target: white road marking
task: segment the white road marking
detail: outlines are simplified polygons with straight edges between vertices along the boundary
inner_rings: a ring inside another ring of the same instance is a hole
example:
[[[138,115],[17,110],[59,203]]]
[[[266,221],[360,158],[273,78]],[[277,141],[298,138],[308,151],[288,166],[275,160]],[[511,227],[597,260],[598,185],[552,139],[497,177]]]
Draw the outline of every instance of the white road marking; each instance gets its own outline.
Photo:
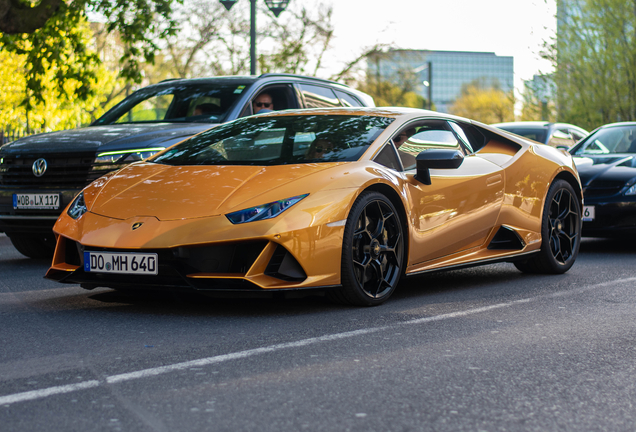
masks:
[[[59,386],[8,395],[0,397],[0,405],[5,405],[44,398],[49,396],[73,392],[105,385],[160,375],[175,371],[229,361],[277,351],[285,349],[301,347],[323,342],[345,339],[377,332],[406,325],[422,324],[465,316],[545,299],[581,293],[606,286],[614,286],[619,283],[636,282],[636,277],[605,282],[575,290],[563,291],[531,298],[523,299],[456,312],[429,317],[415,319],[390,325],[352,331],[305,339],[299,341],[279,344],[200,359],[106,377],[103,381],[95,380],[86,381],[74,384]]]

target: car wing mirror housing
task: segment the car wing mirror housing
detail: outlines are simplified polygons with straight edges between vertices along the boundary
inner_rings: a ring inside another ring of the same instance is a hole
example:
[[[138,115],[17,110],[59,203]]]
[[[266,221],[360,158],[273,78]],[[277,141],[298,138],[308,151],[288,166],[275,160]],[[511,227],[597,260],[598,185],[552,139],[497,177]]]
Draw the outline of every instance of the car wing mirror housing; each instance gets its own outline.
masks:
[[[419,153],[416,158],[416,179],[422,183],[427,185],[431,185],[430,169],[456,169],[462,164],[464,156],[460,150],[452,149],[428,149]]]

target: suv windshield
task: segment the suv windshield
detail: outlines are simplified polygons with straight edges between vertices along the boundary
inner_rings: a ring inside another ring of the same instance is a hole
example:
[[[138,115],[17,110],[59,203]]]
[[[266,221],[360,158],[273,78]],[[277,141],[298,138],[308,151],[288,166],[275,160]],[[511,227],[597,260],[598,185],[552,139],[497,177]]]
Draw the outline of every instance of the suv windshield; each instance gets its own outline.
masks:
[[[134,93],[97,120],[93,125],[104,125],[128,123],[187,122],[222,123],[233,105],[250,84],[237,82],[231,83],[199,84],[201,83],[177,84],[170,86],[153,86],[142,89]]]
[[[249,117],[225,124],[202,133],[174,147],[152,159],[153,162],[175,165],[268,165],[352,161],[357,160],[377,137],[394,119],[370,116],[324,115],[306,115],[301,116]]]
[[[636,126],[628,126],[624,127],[612,127],[600,130],[587,138],[574,152],[575,155],[596,155],[632,153],[636,153]]]

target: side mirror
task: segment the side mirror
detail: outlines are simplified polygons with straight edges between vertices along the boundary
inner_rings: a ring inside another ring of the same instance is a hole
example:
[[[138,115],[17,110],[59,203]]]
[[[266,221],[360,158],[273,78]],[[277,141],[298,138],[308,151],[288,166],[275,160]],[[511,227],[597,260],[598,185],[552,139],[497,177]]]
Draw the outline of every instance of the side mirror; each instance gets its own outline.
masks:
[[[456,169],[462,164],[464,156],[460,150],[452,149],[428,149],[419,153],[416,158],[416,179],[426,185],[430,185],[431,181],[429,169]]]

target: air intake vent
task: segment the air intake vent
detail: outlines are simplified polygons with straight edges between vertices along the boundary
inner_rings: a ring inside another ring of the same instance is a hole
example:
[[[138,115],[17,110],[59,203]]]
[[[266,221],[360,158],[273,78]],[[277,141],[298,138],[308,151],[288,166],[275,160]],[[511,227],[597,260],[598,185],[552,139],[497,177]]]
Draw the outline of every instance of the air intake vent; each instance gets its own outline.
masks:
[[[302,281],[306,279],[306,274],[295,258],[283,247],[279,245],[275,251],[265,271],[266,275],[286,281]]]
[[[490,243],[488,247],[489,250],[521,250],[525,245],[523,241],[519,236],[514,230],[510,228],[502,225]]]

